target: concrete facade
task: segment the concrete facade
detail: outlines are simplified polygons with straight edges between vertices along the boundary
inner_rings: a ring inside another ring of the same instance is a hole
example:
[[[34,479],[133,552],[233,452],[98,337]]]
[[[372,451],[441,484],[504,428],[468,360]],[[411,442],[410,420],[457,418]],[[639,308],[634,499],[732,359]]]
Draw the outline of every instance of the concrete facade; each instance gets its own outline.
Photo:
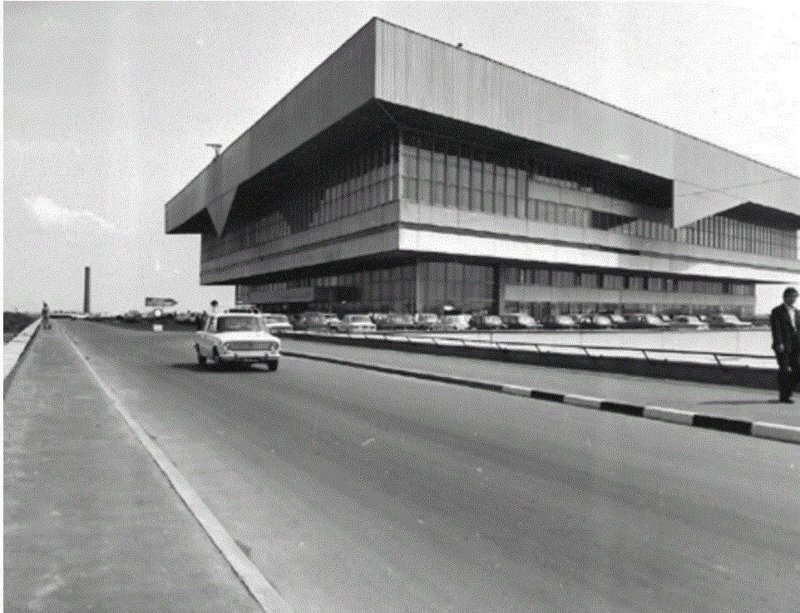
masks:
[[[433,280],[422,290],[427,275],[439,276],[439,263],[456,262],[443,277],[466,302],[456,307],[496,310],[523,309],[541,313],[632,305],[649,310],[674,309],[752,311],[755,282],[800,282],[796,237],[800,224],[800,179],[548,81],[374,18],[355,34],[165,205],[166,232],[202,234],[201,283],[238,284],[237,297],[276,308],[297,309],[325,304],[341,310],[434,310],[444,305]],[[538,285],[503,284],[510,269],[537,268]],[[678,290],[690,279],[711,289],[697,297]],[[414,291],[395,289],[409,273],[415,277]],[[484,271],[495,278],[489,299],[474,287],[489,287]],[[601,287],[581,287],[598,275]],[[602,287],[608,272],[621,277]],[[565,274],[576,284],[560,288]],[[371,291],[372,283],[383,283],[387,290]]]

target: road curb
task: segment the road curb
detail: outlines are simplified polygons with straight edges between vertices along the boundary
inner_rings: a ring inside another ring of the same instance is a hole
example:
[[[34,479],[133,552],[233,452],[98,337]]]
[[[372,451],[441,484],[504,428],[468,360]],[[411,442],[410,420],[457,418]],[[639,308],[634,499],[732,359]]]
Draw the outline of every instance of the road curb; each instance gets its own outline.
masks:
[[[664,407],[641,405],[624,402],[565,393],[553,390],[540,390],[528,387],[459,377],[377,364],[368,364],[356,361],[294,351],[282,351],[282,356],[313,360],[420,379],[485,390],[504,394],[565,404],[572,406],[694,427],[719,431],[796,444],[800,444],[800,427],[738,419]]]
[[[159,446],[151,439],[109,387],[105,383],[69,335],[64,334],[80,359],[159,468],[192,515],[201,526],[263,611],[291,611],[289,605],[244,552],[191,485]]]
[[[3,358],[4,374],[4,396],[9,389],[18,366],[39,329],[41,318],[38,318],[24,329],[16,336],[4,345],[4,354]]]

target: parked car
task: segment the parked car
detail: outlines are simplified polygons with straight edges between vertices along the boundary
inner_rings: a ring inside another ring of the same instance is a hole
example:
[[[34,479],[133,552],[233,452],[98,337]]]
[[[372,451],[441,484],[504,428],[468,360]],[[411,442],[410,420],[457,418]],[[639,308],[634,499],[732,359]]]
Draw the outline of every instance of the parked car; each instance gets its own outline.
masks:
[[[226,310],[226,312],[231,313],[243,313],[258,314],[259,312],[258,308],[253,305],[239,304],[233,307]]]
[[[121,320],[127,322],[137,322],[142,319],[142,315],[139,311],[135,310],[129,310],[120,317]]]
[[[556,315],[546,319],[543,323],[545,328],[554,329],[575,329],[578,325],[574,318],[569,315]]]
[[[613,325],[611,320],[608,316],[599,314],[590,314],[579,318],[578,322],[579,328],[590,329],[610,329]]]
[[[329,330],[335,329],[341,322],[338,316],[334,313],[323,313],[323,320],[325,328]]]
[[[607,316],[611,321],[613,327],[618,328],[622,328],[626,327],[627,319],[623,315],[616,313],[607,314]]]
[[[261,318],[269,332],[278,336],[281,333],[294,331],[294,326],[291,324],[287,315],[283,314],[262,313]]]
[[[504,329],[507,327],[498,315],[485,315],[476,315],[472,317],[471,326],[472,327],[479,330],[497,330]]]
[[[401,329],[413,329],[415,324],[413,316],[409,314],[403,314],[391,313],[384,319],[376,322],[378,329],[386,329],[390,330]]]
[[[419,313],[414,316],[414,327],[423,330],[432,330],[440,321],[439,316],[434,313]]]
[[[670,326],[677,329],[709,330],[709,326],[707,323],[703,322],[697,317],[693,315],[677,315],[672,318]]]
[[[499,316],[508,329],[537,329],[542,328],[542,325],[531,316],[525,313],[517,313],[513,314],[506,314]]]
[[[277,371],[280,354],[280,340],[268,332],[259,314],[243,313],[227,313],[215,314],[208,317],[203,330],[197,332],[194,346],[199,366],[205,366],[210,362],[219,365],[230,363],[265,363],[270,371]]]
[[[296,329],[313,330],[328,329],[327,322],[329,318],[327,317],[325,313],[316,311],[308,311],[301,314],[299,319],[295,323]]]
[[[663,321],[660,317],[652,314],[633,314],[628,317],[628,323],[627,327],[645,329],[664,329],[668,328],[668,324]]]
[[[376,326],[367,314],[348,314],[343,316],[339,322],[332,327],[338,331],[344,333],[356,333],[373,332],[376,330]]]
[[[314,312],[310,311],[307,311],[302,313],[290,316],[290,321],[296,330],[309,330],[309,320],[313,318],[316,315],[321,315],[321,313]]]
[[[178,312],[174,314],[174,319],[176,323],[192,323],[191,313],[187,311],[183,312]]]
[[[432,331],[443,332],[464,331],[470,329],[472,317],[468,314],[445,314],[440,319],[440,321],[431,328]]]
[[[371,319],[376,325],[379,330],[382,326],[381,324],[389,317],[389,313],[379,312],[369,314]]]
[[[747,321],[747,322],[740,320],[735,314],[716,314],[708,316],[708,324],[710,328],[723,329],[743,329],[750,328],[753,326],[752,322]]]

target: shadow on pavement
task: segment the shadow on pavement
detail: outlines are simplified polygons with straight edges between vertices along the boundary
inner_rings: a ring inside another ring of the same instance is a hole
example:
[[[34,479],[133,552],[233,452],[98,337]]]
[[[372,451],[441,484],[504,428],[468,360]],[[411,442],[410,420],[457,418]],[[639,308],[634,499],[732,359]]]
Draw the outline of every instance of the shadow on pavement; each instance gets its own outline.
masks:
[[[266,368],[259,364],[254,365],[242,364],[235,364],[215,365],[201,366],[195,362],[187,363],[174,363],[169,366],[175,369],[195,372],[199,373],[212,374],[227,372],[249,372],[256,373],[265,372]]]
[[[700,402],[697,404],[708,406],[720,405],[739,406],[762,405],[767,405],[780,404],[777,398],[774,400],[728,400],[710,401]]]

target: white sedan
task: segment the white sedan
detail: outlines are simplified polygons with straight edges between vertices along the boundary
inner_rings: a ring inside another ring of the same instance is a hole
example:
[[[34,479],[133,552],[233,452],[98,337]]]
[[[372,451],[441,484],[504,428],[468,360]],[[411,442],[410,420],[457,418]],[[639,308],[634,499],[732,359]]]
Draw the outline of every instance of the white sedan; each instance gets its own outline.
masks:
[[[198,363],[203,366],[210,362],[219,365],[226,363],[266,363],[270,371],[277,371],[280,354],[280,340],[268,332],[259,314],[242,313],[224,313],[209,316],[203,329],[197,332],[195,346]]]
[[[376,326],[368,315],[364,314],[347,314],[341,320],[331,324],[331,328],[343,333],[355,333],[376,332]]]

